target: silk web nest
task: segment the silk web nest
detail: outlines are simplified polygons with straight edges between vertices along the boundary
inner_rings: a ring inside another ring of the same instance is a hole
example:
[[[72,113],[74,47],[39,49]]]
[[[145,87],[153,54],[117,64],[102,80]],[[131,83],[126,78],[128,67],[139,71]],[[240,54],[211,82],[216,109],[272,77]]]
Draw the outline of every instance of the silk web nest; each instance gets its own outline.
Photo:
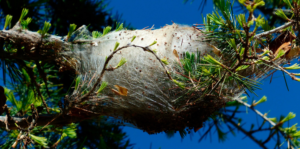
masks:
[[[235,82],[226,82],[220,87],[213,89],[215,83],[209,84],[208,80],[213,81],[210,76],[205,75],[206,71],[212,72],[216,68],[209,66],[206,67],[207,63],[203,62],[203,58],[209,55],[215,59],[221,60],[220,51],[217,51],[212,44],[216,45],[218,43],[212,43],[204,42],[205,38],[201,31],[196,28],[174,24],[168,25],[160,29],[129,30],[113,31],[100,38],[94,39],[85,27],[81,27],[73,37],[72,52],[66,52],[62,54],[70,64],[74,67],[78,74],[75,90],[70,96],[71,99],[75,100],[87,93],[92,89],[104,68],[105,61],[110,54],[120,48],[127,46],[115,54],[106,67],[114,70],[105,72],[101,82],[96,87],[95,92],[91,93],[84,102],[75,106],[81,109],[102,115],[117,118],[149,133],[154,133],[172,130],[182,130],[186,128],[197,130],[202,127],[203,123],[229,101],[239,97],[243,92],[243,88],[238,88]],[[248,76],[253,75],[252,69],[241,72]],[[145,50],[146,49],[153,51],[153,53]]]

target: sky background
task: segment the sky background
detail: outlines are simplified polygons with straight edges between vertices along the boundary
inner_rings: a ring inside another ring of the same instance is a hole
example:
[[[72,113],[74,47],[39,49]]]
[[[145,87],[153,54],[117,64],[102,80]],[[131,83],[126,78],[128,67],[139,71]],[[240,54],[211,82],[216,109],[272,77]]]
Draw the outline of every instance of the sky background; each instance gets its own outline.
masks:
[[[155,28],[159,28],[168,24],[172,24],[172,21],[179,24],[192,25],[198,23],[202,24],[202,15],[200,10],[197,10],[202,0],[196,0],[192,3],[183,4],[183,0],[110,0],[108,7],[112,9],[112,13],[122,15],[122,19],[131,24],[132,27],[140,29],[154,25]],[[130,139],[130,142],[135,144],[134,149],[148,149],[152,146],[152,149],[183,149],[204,148],[215,149],[219,148],[226,149],[248,149],[259,148],[259,146],[239,132],[236,136],[229,134],[227,139],[224,143],[219,142],[215,130],[211,131],[212,135],[211,140],[209,137],[201,142],[199,143],[198,141],[200,137],[199,132],[202,132],[206,129],[201,129],[192,136],[187,135],[183,140],[178,133],[172,138],[168,139],[164,133],[154,135],[150,135],[138,129],[129,127],[124,127],[124,130]],[[250,101],[253,99],[257,100],[265,95],[269,98],[267,102],[256,107],[263,113],[269,112],[269,117],[278,117],[282,115],[286,116],[289,112],[300,113],[300,109],[298,107],[300,103],[299,98],[300,89],[299,88],[300,82],[293,81],[288,76],[287,78],[290,91],[287,90],[281,71],[274,74],[272,83],[270,85],[270,77],[262,81],[263,85],[261,85],[262,90],[256,90],[257,96],[252,95],[248,100]],[[242,114],[244,120],[248,122],[246,126],[250,126],[252,123],[256,124],[257,118],[261,123],[261,118],[257,117],[250,109],[248,114]],[[213,11],[213,6],[211,1],[208,2],[203,11],[203,16]],[[291,125],[300,121],[300,117],[297,117],[290,122]],[[275,142],[271,141],[268,145],[269,148],[274,148]],[[269,134],[260,134],[259,135],[265,136]],[[3,85],[2,81],[0,79],[0,85]],[[241,110],[246,110],[245,108],[241,108]]]
[[[110,0],[108,5],[112,10],[113,14],[122,14],[122,19],[129,23],[135,28],[140,29],[154,25],[155,28],[159,28],[167,24],[172,24],[172,21],[179,24],[192,25],[198,23],[202,23],[202,15],[200,10],[197,10],[202,0],[195,0],[193,3],[189,2],[184,5],[183,0],[125,0]],[[202,148],[207,148],[214,149],[218,148],[229,149],[248,149],[259,148],[259,146],[249,139],[244,137],[246,136],[239,132],[235,137],[231,134],[228,135],[228,139],[223,143],[218,141],[217,134],[214,129],[212,132],[212,138],[208,138],[199,143],[198,141],[200,137],[197,131],[192,137],[188,135],[183,140],[178,133],[172,138],[168,139],[164,133],[154,135],[150,135],[138,129],[129,127],[124,127],[123,131],[127,132],[131,142],[135,144],[133,148],[140,149],[149,149],[151,145],[153,149],[179,149]],[[262,90],[256,90],[257,96],[252,95],[248,100],[258,100],[265,95],[268,97],[268,101],[258,106],[257,109],[264,113],[269,112],[269,117],[275,117],[279,118],[280,114],[286,116],[289,112],[300,113],[299,104],[300,82],[293,81],[287,76],[289,91],[288,92],[281,72],[276,72],[273,77],[272,83],[270,85],[270,78],[260,81],[264,84],[261,86]],[[250,126],[252,123],[257,124],[257,118],[261,123],[261,118],[257,117],[250,109],[248,114],[242,114],[244,120],[248,121],[246,126]],[[213,6],[211,1],[208,2],[203,11],[203,16],[213,11]],[[300,118],[296,116],[297,117],[290,122],[291,125],[300,121]],[[275,143],[273,139],[268,145],[268,148],[274,148]],[[260,134],[258,135],[265,136],[269,134]],[[242,108],[241,108],[241,110],[247,110]],[[200,129],[199,132],[204,131]]]

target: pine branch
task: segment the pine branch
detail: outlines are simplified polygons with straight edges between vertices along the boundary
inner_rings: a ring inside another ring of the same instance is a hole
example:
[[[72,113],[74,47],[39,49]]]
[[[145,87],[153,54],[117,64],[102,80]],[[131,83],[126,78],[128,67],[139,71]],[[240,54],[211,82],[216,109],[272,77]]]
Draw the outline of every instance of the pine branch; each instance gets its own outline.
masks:
[[[245,102],[244,102],[241,100],[237,98],[234,100],[236,101],[251,109],[252,110],[258,115],[268,122],[273,126],[276,126],[276,124],[265,116],[265,115],[261,113],[261,112],[257,110],[252,106]]]
[[[46,37],[41,41],[42,36],[39,33],[26,30],[16,30],[10,29],[12,30],[0,30],[0,38],[6,41],[10,41],[17,45],[18,44],[27,45],[31,47],[32,48],[34,48],[41,42],[42,45],[46,43],[54,43],[49,45],[48,44],[48,49],[53,48],[58,51],[64,49],[67,43],[63,41],[62,42],[63,37],[53,35],[49,35]]]
[[[287,22],[289,23],[285,23],[285,24],[278,27],[269,31],[268,31],[255,35],[254,38],[257,39],[261,38],[261,37],[269,35],[280,31],[281,30],[291,26],[294,25],[294,22]]]
[[[39,33],[26,30],[16,30],[10,29],[12,30],[1,30],[0,33],[0,37],[1,41],[2,41],[13,44],[14,47],[26,47],[26,51],[25,51],[21,53],[14,53],[6,51],[1,51],[0,58],[0,59],[13,60],[24,60],[29,61],[34,60],[48,62],[55,62],[55,60],[59,58],[59,53],[63,51],[67,51],[70,50],[69,45],[70,47],[70,43],[62,41],[63,37],[51,35],[49,35],[43,38]],[[35,52],[32,52],[38,49],[40,49],[38,54],[37,56]]]
[[[222,117],[228,122],[234,126],[239,130],[249,137],[251,139],[261,147],[265,149],[267,149],[267,148],[262,142],[258,140],[250,133],[246,130],[244,129],[236,123],[230,118],[229,118],[225,115]]]
[[[268,136],[268,138],[261,144],[266,144],[276,133],[276,131],[279,131],[283,137],[284,135],[284,137],[289,140],[290,139],[287,135],[282,129],[278,129],[279,126],[281,126],[281,123],[279,123],[277,124],[270,120],[267,116],[263,114],[259,111],[254,108],[254,106],[250,105],[247,103],[237,98],[237,99],[234,100],[242,104],[250,109],[256,113],[256,114],[264,119],[264,121],[267,121],[272,127],[269,129],[259,129],[255,131],[251,130],[253,131],[248,132],[246,132],[251,134],[255,132],[266,130],[270,130],[272,133],[272,130],[275,130],[272,134]],[[226,120],[228,120],[227,118]]]
[[[90,119],[92,119],[99,116],[94,114],[89,117],[84,118],[80,117],[73,116],[71,115],[66,115],[68,114],[58,117],[56,116],[59,114],[42,114],[44,115],[39,115],[38,120],[39,121],[34,122],[35,125],[33,126],[43,126],[47,125],[52,119],[51,125],[58,126],[63,126],[71,123],[75,123],[83,121]],[[0,116],[0,127],[3,128],[7,127],[10,130],[15,130],[19,129],[15,124],[22,128],[29,128],[27,122],[33,122],[32,120],[32,116],[26,117],[27,116],[22,117],[12,116],[6,117],[8,116]],[[78,109],[73,109],[76,110]]]

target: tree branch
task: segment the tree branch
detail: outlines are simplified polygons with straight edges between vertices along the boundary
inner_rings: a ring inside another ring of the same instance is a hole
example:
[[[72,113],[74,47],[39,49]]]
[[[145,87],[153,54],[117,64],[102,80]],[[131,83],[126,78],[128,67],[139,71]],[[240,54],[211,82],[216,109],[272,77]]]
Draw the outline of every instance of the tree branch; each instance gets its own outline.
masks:
[[[53,122],[52,120],[51,125],[58,126],[64,126],[68,124],[73,123],[80,122],[88,119],[92,119],[97,115],[93,115],[85,118],[68,115],[65,115],[58,117],[57,114],[47,114],[43,115],[39,115],[38,121],[36,122],[36,126],[44,126],[48,123],[53,119],[54,119]],[[11,130],[17,130],[18,128],[15,124],[15,123],[22,128],[27,128],[29,127],[27,121],[28,118],[31,122],[32,121],[32,117],[31,116],[27,117],[20,117],[12,116],[10,118],[12,119],[7,121],[8,128]],[[5,122],[7,118],[6,116],[0,116],[0,126],[1,128],[5,128],[6,126],[6,122]],[[56,117],[57,117],[58,118],[55,119],[54,118]]]
[[[264,36],[268,36],[267,35],[275,33],[280,31],[281,30],[293,25],[294,22],[289,22],[287,23],[286,23],[283,25],[269,31],[264,32],[256,35],[253,37],[256,39],[260,38]]]
[[[251,134],[244,129],[233,121],[233,120],[224,115],[223,118],[238,129],[239,130],[241,131],[256,143],[261,147],[265,149],[267,149],[267,148],[262,142],[258,140],[253,136],[251,135],[253,134]]]
[[[252,106],[247,103],[242,101],[243,100],[237,99],[235,99],[236,101],[251,109],[252,110],[258,115],[268,122],[273,126],[277,126],[276,125],[273,121],[269,120],[266,116],[259,111],[257,110]]]

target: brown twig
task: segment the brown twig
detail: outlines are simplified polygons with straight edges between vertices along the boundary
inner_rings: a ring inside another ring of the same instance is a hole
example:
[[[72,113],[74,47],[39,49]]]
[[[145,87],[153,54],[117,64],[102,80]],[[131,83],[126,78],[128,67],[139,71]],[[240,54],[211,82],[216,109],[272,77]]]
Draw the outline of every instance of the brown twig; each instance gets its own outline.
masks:
[[[277,130],[273,130],[275,131],[270,135],[269,134],[268,138],[262,143],[265,144],[270,141],[270,140],[277,132]]]
[[[17,145],[23,132],[21,130],[17,137],[16,141],[13,143],[12,148],[15,148]]]
[[[52,121],[51,119],[47,124],[42,127],[43,128],[39,130],[41,131],[51,123],[63,114],[61,113],[59,114],[53,118],[52,117]]]
[[[248,132],[240,126],[233,121],[233,120],[229,118],[225,115],[222,117],[228,122],[234,126],[239,130],[249,137],[251,139],[261,147],[265,149],[267,149],[267,147],[260,141],[255,138],[252,134]]]
[[[293,74],[289,72],[285,69],[272,61],[268,62],[270,63],[278,68],[282,71],[289,75],[293,80],[296,80],[295,74],[294,76]],[[265,61],[266,63],[269,61]]]
[[[45,72],[43,71],[41,66],[38,60],[35,60],[35,63],[36,65],[40,76],[43,80],[45,84],[47,94],[48,94],[49,97],[50,95],[50,91],[49,93],[47,78]]]
[[[65,125],[69,124],[73,122],[74,123],[79,122],[84,120],[80,117],[76,117],[67,115],[64,115],[64,117],[59,117],[55,119],[53,118],[57,116],[57,114],[46,114],[44,115],[39,115],[38,122],[37,124],[36,122],[36,126],[44,126],[50,122],[48,121],[54,119],[51,123],[51,125],[58,126]],[[9,116],[9,118],[6,116],[0,116],[0,127],[6,127],[10,129],[11,130],[17,130],[18,128],[17,126],[16,128],[15,122],[19,127],[24,128],[28,128],[27,116],[21,117]],[[88,118],[92,118],[94,117],[90,117]]]
[[[32,122],[31,122],[29,127],[28,128],[28,132],[29,132],[36,126],[37,122],[39,116],[38,113],[33,104],[31,104],[32,116]]]
[[[5,120],[4,121],[6,128],[7,131],[10,131],[9,126],[8,128],[9,122],[13,121],[12,120],[12,116],[11,118],[10,112],[6,104],[5,103],[4,107],[6,114]]]
[[[221,79],[217,81],[217,82],[210,92],[207,94],[210,94],[216,89],[219,84],[225,77],[228,72],[224,73]]]

